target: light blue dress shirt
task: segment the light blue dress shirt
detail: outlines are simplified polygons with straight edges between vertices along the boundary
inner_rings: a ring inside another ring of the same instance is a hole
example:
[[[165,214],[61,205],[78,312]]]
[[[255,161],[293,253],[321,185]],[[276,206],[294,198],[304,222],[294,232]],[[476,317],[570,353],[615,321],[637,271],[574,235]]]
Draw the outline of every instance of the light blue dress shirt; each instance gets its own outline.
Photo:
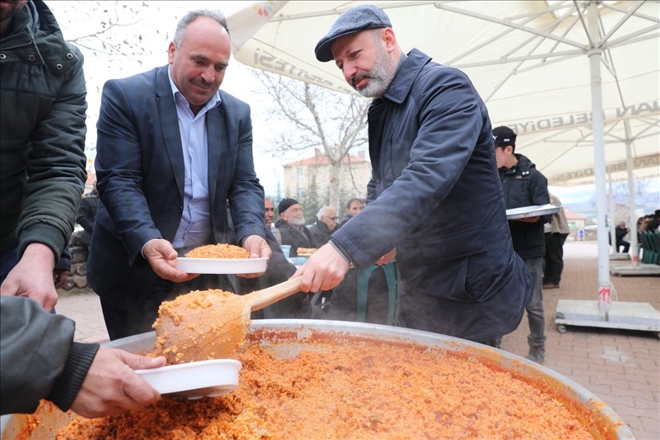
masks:
[[[205,124],[207,112],[220,104],[221,100],[218,91],[195,116],[191,110],[188,102],[178,89],[172,80],[170,70],[168,74],[176,106],[184,161],[185,176],[183,209],[181,221],[172,244],[175,249],[200,245],[211,235],[210,205],[209,196],[208,167],[208,143],[207,132]]]

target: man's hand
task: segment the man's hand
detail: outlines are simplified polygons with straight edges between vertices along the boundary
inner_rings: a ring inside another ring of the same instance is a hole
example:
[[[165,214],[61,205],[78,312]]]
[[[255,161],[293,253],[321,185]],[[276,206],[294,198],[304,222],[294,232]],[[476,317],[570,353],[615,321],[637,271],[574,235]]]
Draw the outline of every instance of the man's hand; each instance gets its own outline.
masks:
[[[301,284],[301,290],[304,292],[316,292],[322,290],[329,290],[337,286],[342,280],[350,268],[349,264],[335,249],[331,244],[326,244],[314,253],[303,266],[296,271],[290,278],[302,277]]]
[[[56,289],[62,287],[63,287],[67,280],[70,273],[71,272],[67,269],[54,269],[53,272],[53,279],[54,285]]]
[[[160,394],[133,371],[139,369],[150,369],[164,366],[166,362],[165,357],[150,358],[129,353],[118,349],[100,348],[95,357],[76,397],[72,404],[71,409],[78,414],[89,418],[120,414],[127,410],[135,411],[143,408],[147,405],[157,402],[160,398]]]
[[[541,216],[536,216],[532,217],[527,217],[511,220],[514,221],[518,221],[528,223],[535,223],[539,221],[540,217]]]
[[[162,278],[177,283],[188,281],[199,276],[199,274],[189,274],[176,269],[176,260],[178,254],[169,241],[162,239],[151,239],[145,245],[143,249],[144,256],[149,262],[155,273]]]
[[[265,239],[257,235],[249,235],[243,242],[243,248],[247,250],[250,254],[250,258],[271,258],[272,252]],[[260,276],[264,273],[244,274],[240,274],[236,276],[246,278],[255,278]]]
[[[384,255],[378,260],[375,263],[376,265],[381,266],[389,263],[395,259],[396,255],[396,249],[392,249],[392,250]]]
[[[5,280],[0,287],[0,294],[11,296],[21,296],[30,298],[39,302],[46,311],[50,312],[57,303],[57,292],[53,280],[53,271],[55,264],[55,256],[49,247],[40,243],[31,243],[27,247],[23,255],[17,265],[10,271]]]

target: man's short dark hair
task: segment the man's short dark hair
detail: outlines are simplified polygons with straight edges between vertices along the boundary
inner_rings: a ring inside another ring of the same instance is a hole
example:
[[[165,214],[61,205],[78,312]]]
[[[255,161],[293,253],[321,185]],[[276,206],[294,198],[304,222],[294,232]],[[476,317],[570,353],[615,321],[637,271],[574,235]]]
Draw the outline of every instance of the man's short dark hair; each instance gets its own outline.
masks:
[[[348,209],[350,209],[352,203],[357,202],[355,201],[362,203],[360,204],[365,204],[365,203],[364,199],[360,198],[352,198],[347,202],[346,207]]]

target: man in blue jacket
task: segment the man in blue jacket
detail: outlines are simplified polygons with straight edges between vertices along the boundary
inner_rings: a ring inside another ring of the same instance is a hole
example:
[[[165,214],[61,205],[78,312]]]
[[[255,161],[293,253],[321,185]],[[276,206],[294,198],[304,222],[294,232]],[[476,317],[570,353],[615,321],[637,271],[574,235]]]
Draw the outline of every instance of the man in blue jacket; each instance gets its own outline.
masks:
[[[523,262],[514,252],[508,227],[501,187],[496,169],[491,126],[486,108],[470,81],[461,71],[432,62],[428,56],[415,49],[405,55],[399,46],[387,14],[373,5],[360,5],[343,13],[316,46],[316,58],[323,62],[334,60],[348,83],[364,96],[374,98],[368,115],[370,156],[373,170],[365,210],[333,234],[329,243],[318,250],[294,276],[302,276],[302,291],[329,290],[340,282],[352,264],[359,268],[390,262],[395,256],[407,289],[401,301],[401,320],[410,328],[436,332],[494,345],[497,339],[517,328],[531,294],[530,280]]]
[[[545,244],[544,225],[552,216],[546,215],[513,220],[509,221],[514,250],[524,261],[532,280],[532,298],[526,308],[530,330],[528,337],[529,351],[528,358],[541,364],[545,361],[544,313],[542,295],[542,261],[545,254]],[[501,126],[493,129],[496,159],[502,184],[506,208],[511,209],[529,206],[550,204],[550,200],[547,185],[547,180],[526,156],[515,153],[516,135],[509,127]]]

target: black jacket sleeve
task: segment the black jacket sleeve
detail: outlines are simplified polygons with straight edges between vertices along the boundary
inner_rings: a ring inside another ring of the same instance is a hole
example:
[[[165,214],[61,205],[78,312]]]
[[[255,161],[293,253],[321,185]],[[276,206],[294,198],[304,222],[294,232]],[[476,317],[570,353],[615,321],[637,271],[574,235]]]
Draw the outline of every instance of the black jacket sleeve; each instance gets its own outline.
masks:
[[[69,409],[79,390],[99,347],[99,344],[82,344],[73,342],[75,323],[66,317],[47,313],[36,301],[22,297],[0,296],[0,414],[21,413],[32,413],[37,409],[40,399],[46,399],[51,401],[64,411]]]
[[[56,265],[54,269],[59,270],[66,270],[70,271],[72,266],[72,257],[69,248],[67,247],[69,246],[65,247],[61,255],[59,260]]]
[[[77,215],[76,221],[83,229],[91,234],[93,231],[96,213],[97,209],[98,197],[93,195],[90,195],[82,199],[79,208]]]

